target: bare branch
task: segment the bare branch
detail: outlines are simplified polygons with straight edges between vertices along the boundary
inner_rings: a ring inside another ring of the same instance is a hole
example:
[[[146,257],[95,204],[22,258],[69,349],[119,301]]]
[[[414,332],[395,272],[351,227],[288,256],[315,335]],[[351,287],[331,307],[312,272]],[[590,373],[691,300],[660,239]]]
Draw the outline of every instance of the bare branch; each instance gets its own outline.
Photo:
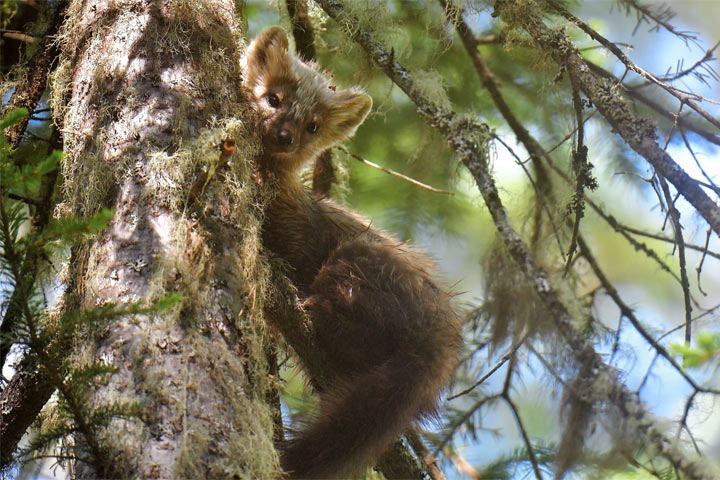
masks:
[[[494,365],[490,370],[471,386],[455,394],[448,396],[447,400],[449,401],[468,394],[483,383],[505,364],[509,360],[514,356],[525,339],[519,342]]]
[[[680,214],[675,205],[664,177],[659,176],[660,184],[667,203],[668,210],[672,223],[679,255],[679,262],[681,278],[681,283],[684,300],[686,325],[685,332],[685,341],[688,346],[691,341],[692,309],[690,302],[689,283],[687,274],[685,252],[685,244],[682,232],[682,225],[680,221]]]
[[[390,175],[401,179],[426,190],[436,193],[439,193],[454,196],[453,192],[448,191],[436,188],[426,184],[393,170],[370,161],[358,155],[351,152],[342,146],[338,146],[337,148],[353,158],[368,166],[382,171]]]
[[[708,62],[714,59],[713,53],[720,45],[720,41],[706,51],[702,58],[701,58],[688,68],[683,70],[679,70],[672,76],[662,78],[660,79],[666,82],[671,82],[681,78],[689,74],[692,74],[706,85],[709,85],[705,79],[706,75],[695,71],[703,66],[708,74],[716,80],[718,80],[718,75],[710,65],[707,65]]]
[[[633,33],[633,35],[643,21],[650,23],[650,19],[657,25],[651,30],[657,30],[662,27],[672,34],[677,36],[686,42],[691,41],[697,43],[697,38],[694,32],[681,31],[668,22],[675,16],[674,11],[668,6],[664,4],[656,5],[643,4],[635,0],[618,0],[619,4],[623,5],[627,14],[632,10],[636,11],[637,24]]]
[[[537,480],[543,480],[533,446],[518,410],[516,406],[510,397],[509,392],[511,383],[511,379],[515,369],[514,361],[515,357],[513,356],[510,363],[506,376],[501,396],[509,407],[512,413],[522,437],[534,474]]]
[[[622,299],[616,289],[605,275],[596,261],[591,251],[581,235],[578,239],[582,254],[607,293],[618,307],[622,315],[629,320],[636,330],[659,354],[665,358],[686,381],[695,389],[703,392],[714,393],[720,393],[719,391],[699,386],[695,381],[675,360],[666,349],[653,338],[641,323],[632,310]]]

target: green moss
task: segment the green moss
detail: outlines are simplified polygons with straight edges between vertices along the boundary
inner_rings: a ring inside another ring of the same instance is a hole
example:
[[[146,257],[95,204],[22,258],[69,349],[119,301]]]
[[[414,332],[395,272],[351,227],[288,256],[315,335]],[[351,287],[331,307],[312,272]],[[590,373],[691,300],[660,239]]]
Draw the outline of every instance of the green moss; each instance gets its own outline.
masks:
[[[436,70],[424,70],[415,72],[413,74],[416,81],[415,84],[419,94],[428,100],[446,110],[450,110],[451,104],[443,78]]]
[[[271,437],[265,433],[272,431],[271,411],[264,398],[256,389],[248,389],[249,385],[238,381],[237,372],[248,368],[256,370],[258,365],[265,365],[264,359],[246,359],[227,352],[223,355],[215,349],[207,349],[208,343],[199,336],[192,336],[189,350],[193,356],[185,360],[201,366],[208,365],[200,371],[211,373],[212,384],[223,388],[222,395],[225,400],[228,411],[235,412],[230,428],[223,428],[221,432],[213,430],[211,422],[194,422],[190,425],[184,423],[182,427],[184,434],[176,474],[182,478],[199,478],[209,471],[212,478],[236,478],[249,479],[278,477],[280,472]],[[204,379],[196,379],[189,375],[185,386],[188,393],[176,404],[179,415],[183,413],[190,398],[202,394],[197,390]],[[220,459],[214,459],[212,465],[198,465],[198,459],[206,455],[209,450]],[[262,338],[252,334],[243,340],[256,339],[262,343]]]

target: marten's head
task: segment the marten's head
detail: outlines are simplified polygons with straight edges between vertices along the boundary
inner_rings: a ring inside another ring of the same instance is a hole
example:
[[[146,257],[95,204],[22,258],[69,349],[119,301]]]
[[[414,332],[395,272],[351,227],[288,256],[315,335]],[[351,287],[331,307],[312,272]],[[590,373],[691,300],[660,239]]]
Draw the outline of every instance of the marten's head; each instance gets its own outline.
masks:
[[[271,169],[296,170],[323,150],[336,144],[352,135],[368,114],[372,105],[371,97],[357,88],[337,89],[331,85],[329,76],[322,74],[315,63],[305,63],[289,52],[287,32],[280,27],[271,27],[260,34],[249,46],[245,58],[245,86],[250,89],[259,109],[262,119],[262,135],[266,159],[271,164],[265,165]]]

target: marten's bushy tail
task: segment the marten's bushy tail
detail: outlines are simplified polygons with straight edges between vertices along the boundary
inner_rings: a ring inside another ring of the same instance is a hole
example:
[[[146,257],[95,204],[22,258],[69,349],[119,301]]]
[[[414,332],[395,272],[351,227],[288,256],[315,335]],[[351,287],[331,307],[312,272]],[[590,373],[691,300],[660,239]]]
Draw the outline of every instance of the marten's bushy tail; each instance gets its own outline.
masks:
[[[333,252],[313,281],[306,304],[313,326],[317,347],[322,350],[331,375],[326,390],[320,394],[321,405],[318,417],[285,445],[282,458],[283,467],[294,478],[347,478],[378,458],[413,421],[434,414],[439,393],[448,383],[456,365],[461,344],[460,327],[448,294],[437,287],[428,275],[424,257],[398,244],[358,240],[344,243]]]
[[[321,395],[321,416],[298,436],[287,443],[282,456],[283,467],[293,478],[306,479],[348,478],[369,462],[378,458],[415,419],[433,413],[437,392],[442,387],[437,380],[430,377],[434,373],[426,370],[427,365],[410,365],[408,358],[394,358],[381,365],[348,381],[343,382]]]

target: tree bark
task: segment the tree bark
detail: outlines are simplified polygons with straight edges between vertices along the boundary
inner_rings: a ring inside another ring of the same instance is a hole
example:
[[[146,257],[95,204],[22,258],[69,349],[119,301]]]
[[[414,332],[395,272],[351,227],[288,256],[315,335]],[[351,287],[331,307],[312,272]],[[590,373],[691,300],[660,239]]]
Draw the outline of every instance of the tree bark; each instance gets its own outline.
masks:
[[[59,37],[63,54],[54,78],[53,107],[65,137],[64,171],[67,210],[75,215],[88,215],[107,205],[115,210],[114,220],[100,237],[82,246],[72,265],[75,303],[87,307],[109,302],[152,301],[168,292],[182,293],[183,301],[168,312],[122,317],[77,339],[72,359],[79,368],[99,360],[118,368],[105,386],[95,386],[87,392],[94,411],[120,403],[140,404],[143,418],[114,419],[105,427],[97,425],[78,438],[78,477],[211,478],[273,478],[280,472],[273,446],[272,412],[266,400],[271,389],[264,352],[267,344],[262,316],[265,270],[257,256],[259,225],[256,187],[251,178],[251,161],[258,149],[250,112],[241,88],[240,54],[244,44],[237,22],[234,2],[229,0],[77,1],[70,3],[67,20]],[[228,137],[236,140],[238,149],[218,167],[219,144]],[[197,189],[196,178],[206,179]]]

